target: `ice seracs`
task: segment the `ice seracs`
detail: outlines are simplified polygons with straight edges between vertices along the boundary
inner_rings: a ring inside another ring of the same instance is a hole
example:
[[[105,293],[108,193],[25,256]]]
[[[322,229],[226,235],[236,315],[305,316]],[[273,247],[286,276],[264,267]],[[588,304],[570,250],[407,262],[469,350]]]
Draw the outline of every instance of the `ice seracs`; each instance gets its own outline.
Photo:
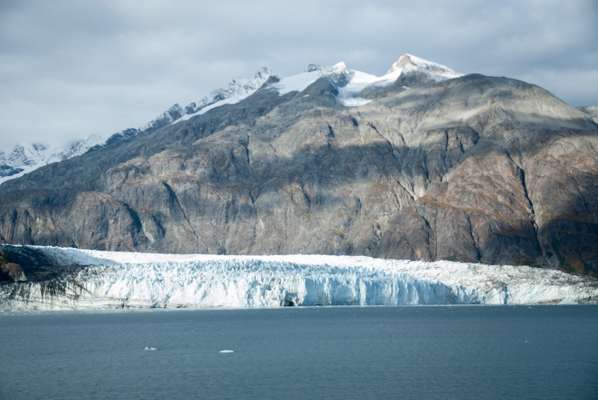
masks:
[[[459,263],[445,261],[431,262],[377,259],[366,257],[309,255],[259,256],[179,255],[97,251],[35,246],[40,251],[59,265],[88,265],[73,275],[58,278],[53,282],[18,282],[0,286],[0,310],[27,310],[137,308],[159,307],[164,308],[317,306],[346,305],[431,305],[454,304],[566,304],[598,302],[598,286],[595,279],[538,268]]]

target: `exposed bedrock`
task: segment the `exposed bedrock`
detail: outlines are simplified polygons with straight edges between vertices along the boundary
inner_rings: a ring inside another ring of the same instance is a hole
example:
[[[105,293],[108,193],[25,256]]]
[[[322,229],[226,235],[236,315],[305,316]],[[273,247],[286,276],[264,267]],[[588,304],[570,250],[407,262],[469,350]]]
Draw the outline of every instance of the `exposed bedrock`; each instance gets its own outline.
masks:
[[[522,264],[557,268],[594,275],[598,270],[598,127],[590,115],[567,105],[543,89],[516,80],[470,75],[441,82],[423,82],[406,90],[397,85],[375,95],[374,101],[357,108],[347,108],[335,100],[336,86],[324,77],[300,93],[294,92],[282,96],[266,86],[239,103],[216,108],[185,121],[91,151],[82,156],[47,166],[0,186],[0,239],[3,243],[72,246],[91,249],[154,252],[232,254],[344,254],[431,261],[446,259],[493,264]]]

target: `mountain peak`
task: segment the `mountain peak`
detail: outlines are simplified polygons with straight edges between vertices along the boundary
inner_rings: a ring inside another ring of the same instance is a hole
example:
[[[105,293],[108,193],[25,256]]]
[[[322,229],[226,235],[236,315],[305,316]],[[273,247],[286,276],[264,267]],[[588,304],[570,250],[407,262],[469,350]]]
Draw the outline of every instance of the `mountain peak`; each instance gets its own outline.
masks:
[[[463,75],[443,65],[428,61],[412,55],[405,53],[393,64],[386,74],[388,75],[396,72],[399,76],[403,72],[409,72],[420,71],[429,74],[434,80],[449,79],[459,77]]]
[[[406,65],[411,64],[415,65],[411,57],[413,57],[412,56],[406,53],[399,57],[399,58],[391,67],[387,72],[386,74],[389,74],[399,69],[403,69]]]

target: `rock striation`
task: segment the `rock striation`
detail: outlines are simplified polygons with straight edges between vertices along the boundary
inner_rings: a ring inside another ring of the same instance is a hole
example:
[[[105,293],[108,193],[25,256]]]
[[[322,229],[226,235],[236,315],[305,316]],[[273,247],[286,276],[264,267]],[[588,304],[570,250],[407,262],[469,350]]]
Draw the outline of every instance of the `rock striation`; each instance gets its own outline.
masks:
[[[228,254],[333,254],[430,261],[441,260],[550,267],[594,276],[598,271],[598,126],[592,116],[593,108],[575,109],[541,88],[518,80],[474,74],[463,76],[445,67],[404,54],[384,77],[361,84],[362,75],[343,66],[324,68],[312,66],[304,73],[285,79],[264,72],[258,88],[236,102],[216,103],[154,129],[95,147],[83,155],[45,166],[0,186],[0,242],[142,252]]]

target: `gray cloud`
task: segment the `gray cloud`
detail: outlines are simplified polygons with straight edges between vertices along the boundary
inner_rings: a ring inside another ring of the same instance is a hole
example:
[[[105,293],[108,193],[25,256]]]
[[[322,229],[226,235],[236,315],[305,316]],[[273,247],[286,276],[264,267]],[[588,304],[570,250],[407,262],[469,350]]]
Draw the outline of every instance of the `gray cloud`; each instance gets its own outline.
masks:
[[[328,66],[343,60],[350,68],[380,75],[402,54],[407,52],[448,66],[460,72],[512,77],[540,85],[573,105],[598,104],[598,23],[598,8],[595,1],[428,1],[408,2],[386,1],[306,1],[298,2],[262,1],[257,4],[244,1],[195,2],[191,1],[5,1],[0,4],[0,149],[10,148],[18,141],[60,142],[82,138],[94,133],[105,136],[128,127],[139,127],[176,102],[184,105],[200,99],[214,89],[224,86],[235,76],[249,77],[265,65],[281,75],[290,75],[303,71],[310,62]]]

